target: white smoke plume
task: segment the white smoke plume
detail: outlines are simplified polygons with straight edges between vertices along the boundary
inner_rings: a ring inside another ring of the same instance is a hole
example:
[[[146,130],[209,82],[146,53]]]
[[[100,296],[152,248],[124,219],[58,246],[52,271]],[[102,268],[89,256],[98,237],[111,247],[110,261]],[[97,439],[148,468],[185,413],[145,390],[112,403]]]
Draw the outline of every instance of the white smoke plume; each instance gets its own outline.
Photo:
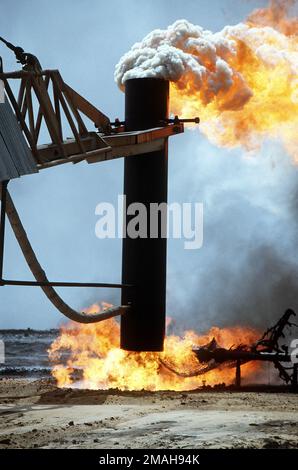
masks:
[[[281,0],[271,1],[270,8],[254,11],[246,21],[233,26],[226,26],[222,31],[215,33],[194,25],[185,20],[179,20],[164,30],[156,30],[147,35],[141,42],[137,43],[122,57],[115,70],[115,79],[120,88],[124,90],[126,80],[133,78],[152,77],[164,78],[171,81],[171,112],[184,117],[201,116],[201,130],[213,144],[223,147],[234,147],[241,146],[249,150],[256,150],[267,138],[281,140],[294,161],[298,163],[298,136],[296,131],[298,124],[298,19],[285,16],[291,3]],[[283,9],[277,9],[278,5],[284,5]]]
[[[115,70],[115,80],[120,88],[124,89],[125,81],[129,79],[150,77],[163,78],[176,83],[181,91],[187,91],[189,84],[196,90],[200,90],[200,97],[206,105],[221,92],[228,92],[237,83],[236,94],[229,101],[228,108],[233,109],[241,107],[248,101],[252,94],[241,74],[232,68],[229,63],[237,53],[236,42],[228,37],[229,29],[225,28],[222,32],[214,33],[194,25],[186,20],[179,20],[164,30],[155,30],[146,36],[141,42],[137,43],[122,57]],[[246,25],[238,25],[241,30]]]

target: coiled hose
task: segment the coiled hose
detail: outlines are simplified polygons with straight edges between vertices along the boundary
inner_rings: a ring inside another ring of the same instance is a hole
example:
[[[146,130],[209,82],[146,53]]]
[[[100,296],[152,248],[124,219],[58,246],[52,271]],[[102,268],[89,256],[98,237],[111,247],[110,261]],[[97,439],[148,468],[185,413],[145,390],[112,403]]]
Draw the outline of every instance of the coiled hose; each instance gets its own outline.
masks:
[[[12,200],[8,191],[6,193],[6,213],[15,236],[21,249],[25,259],[33,275],[37,282],[49,282],[46,275],[39,262],[30,243],[25,230]],[[86,324],[95,323],[120,315],[124,314],[129,310],[129,306],[112,307],[107,309],[100,313],[94,314],[84,314],[86,313],[76,311],[66,304],[56,291],[52,286],[41,286],[41,288],[49,300],[55,307],[60,312],[69,319],[77,322]],[[1,190],[0,192],[0,200],[1,198]]]

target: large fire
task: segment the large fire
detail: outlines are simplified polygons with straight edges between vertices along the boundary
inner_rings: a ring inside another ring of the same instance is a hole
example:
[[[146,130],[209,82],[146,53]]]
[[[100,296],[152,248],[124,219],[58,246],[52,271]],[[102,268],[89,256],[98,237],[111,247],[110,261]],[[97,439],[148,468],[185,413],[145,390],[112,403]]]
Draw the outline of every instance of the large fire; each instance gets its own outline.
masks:
[[[270,0],[268,8],[256,10],[244,21],[238,24],[224,27],[221,31],[214,33],[184,19],[178,20],[167,28],[154,30],[130,49],[120,60],[115,69],[115,80],[123,91],[127,80],[131,78],[156,77],[171,80],[171,112],[182,117],[191,117],[200,116],[201,120],[200,130],[216,145],[232,148],[240,145],[249,150],[255,150],[267,139],[274,139],[282,142],[294,161],[298,163],[298,138],[296,129],[298,124],[298,19],[289,17],[294,0]]]
[[[195,389],[205,384],[212,385],[221,383],[232,384],[235,378],[235,369],[224,367],[220,369],[215,369],[203,375],[186,378],[179,376],[165,368],[162,363],[166,363],[183,375],[198,370],[198,360],[192,351],[192,347],[206,344],[215,338],[222,347],[229,347],[240,344],[251,344],[259,338],[260,334],[256,330],[241,327],[223,328],[213,327],[206,334],[200,335],[192,331],[187,331],[181,336],[170,335],[166,337],[164,353],[150,352],[129,352],[120,349],[119,341],[120,333],[119,323],[114,318],[96,324],[84,325],[71,322],[61,328],[61,334],[52,344],[49,352],[53,365],[52,373],[56,380],[59,387],[68,387],[73,385],[91,389],[103,389],[116,388],[120,390],[173,390],[178,391]],[[258,367],[254,362],[242,366],[242,376],[252,379]],[[90,314],[99,312],[103,308],[107,308],[108,304],[99,305],[95,304],[85,311]],[[79,370],[82,376],[78,382],[76,375]]]
[[[267,138],[279,140],[283,143],[295,162],[298,163],[298,138],[297,134],[298,114],[298,18],[288,19],[287,14],[288,7],[294,2],[281,0],[272,0],[269,8],[258,10],[252,13],[245,23],[225,28],[220,34],[225,40],[232,41],[234,50],[224,50],[224,59],[232,73],[230,87],[222,87],[206,103],[206,94],[203,87],[198,87],[191,72],[183,77],[183,87],[179,81],[171,83],[171,106],[174,113],[183,116],[201,116],[201,129],[210,141],[220,146],[231,147],[241,145],[249,150],[255,149]],[[204,64],[212,73],[216,64],[211,61]],[[191,53],[198,57],[198,51],[195,47]],[[206,80],[210,80],[210,76],[206,74]]]
[[[200,116],[202,130],[212,142],[220,146],[233,147],[240,145],[253,150],[267,137],[281,140],[294,160],[298,163],[298,20],[287,18],[288,8],[294,2],[290,0],[272,0],[268,8],[253,12],[245,22],[235,26],[228,26],[218,33],[214,34],[184,20],[177,21],[166,30],[154,30],[142,42],[135,44],[116,66],[115,78],[120,88],[124,88],[126,79],[151,76],[162,77],[171,80],[171,111],[180,116]],[[117,388],[121,390],[189,390],[199,388],[202,384],[233,383],[235,370],[225,367],[210,371],[203,375],[184,377],[171,372],[164,364],[170,364],[172,368],[184,374],[190,373],[198,368],[198,361],[191,347],[205,345],[214,338],[224,349],[234,345],[254,343],[260,336],[256,330],[241,327],[223,328],[214,327],[202,335],[188,330],[181,336],[170,335],[166,337],[164,353],[143,352],[139,353],[121,350],[119,346],[119,325],[116,320],[111,319],[98,324],[82,325],[71,323],[62,327],[60,335],[50,348],[50,357],[53,362],[53,375],[61,387],[78,384],[77,372],[81,370],[80,386],[96,389]],[[252,378],[258,366],[254,363],[248,363],[242,367],[242,375]],[[96,304],[87,311],[91,314],[98,312],[101,308]]]

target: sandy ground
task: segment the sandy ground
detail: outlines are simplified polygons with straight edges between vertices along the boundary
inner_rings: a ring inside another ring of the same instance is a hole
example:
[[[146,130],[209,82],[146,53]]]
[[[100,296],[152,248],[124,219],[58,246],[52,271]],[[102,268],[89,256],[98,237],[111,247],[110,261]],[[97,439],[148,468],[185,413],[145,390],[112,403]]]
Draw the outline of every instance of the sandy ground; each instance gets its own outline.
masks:
[[[23,379],[0,379],[0,448],[143,448],[186,448],[298,448],[298,395],[287,393],[267,393],[222,391],[170,392],[138,392],[100,391],[57,389],[51,380],[27,381]]]

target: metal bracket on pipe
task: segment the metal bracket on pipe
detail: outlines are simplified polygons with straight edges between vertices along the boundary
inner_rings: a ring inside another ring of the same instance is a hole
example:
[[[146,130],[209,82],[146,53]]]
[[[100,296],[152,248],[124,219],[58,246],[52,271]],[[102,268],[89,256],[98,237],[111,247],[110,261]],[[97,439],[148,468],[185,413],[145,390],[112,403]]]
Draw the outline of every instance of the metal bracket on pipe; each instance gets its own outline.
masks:
[[[171,124],[178,125],[182,123],[189,123],[200,124],[200,119],[199,117],[191,118],[181,118],[177,115],[174,116],[176,117],[167,119],[160,121],[161,124],[166,125]],[[111,122],[111,126],[113,126],[112,132],[116,133],[125,132],[125,121],[120,121],[117,117],[114,122]]]
[[[174,115],[176,116],[172,119],[165,119],[163,122],[167,124],[173,124],[177,125],[181,123],[191,123],[200,124],[200,119],[199,117],[191,118],[179,118],[178,115]]]

